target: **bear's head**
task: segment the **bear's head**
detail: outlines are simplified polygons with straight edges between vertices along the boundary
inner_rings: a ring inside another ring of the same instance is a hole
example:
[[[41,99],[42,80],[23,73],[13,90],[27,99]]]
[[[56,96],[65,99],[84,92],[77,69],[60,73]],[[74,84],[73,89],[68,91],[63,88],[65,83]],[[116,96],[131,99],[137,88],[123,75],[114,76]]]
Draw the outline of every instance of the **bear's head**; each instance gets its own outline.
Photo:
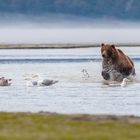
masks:
[[[114,45],[106,44],[101,44],[101,52],[102,58],[106,60],[115,59],[117,56],[118,55],[117,50]]]

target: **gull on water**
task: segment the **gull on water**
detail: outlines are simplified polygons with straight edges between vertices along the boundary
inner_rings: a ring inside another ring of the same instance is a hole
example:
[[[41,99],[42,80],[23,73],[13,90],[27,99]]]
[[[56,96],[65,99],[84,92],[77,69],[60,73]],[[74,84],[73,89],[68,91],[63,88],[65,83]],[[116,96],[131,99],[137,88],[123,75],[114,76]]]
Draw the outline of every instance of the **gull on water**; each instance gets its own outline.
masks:
[[[37,81],[35,81],[27,80],[26,85],[28,87],[38,86],[37,85]]]
[[[34,74],[36,75],[33,75],[30,77],[25,76],[25,79],[24,80],[28,81],[26,82],[26,86],[30,87],[35,86],[50,86],[58,82],[59,81],[46,79],[42,77],[38,74]],[[37,78],[36,80],[34,79]]]
[[[8,79],[4,77],[1,77],[0,80],[0,86],[10,86],[11,84],[12,79]]]
[[[82,69],[83,77],[86,79],[90,77],[90,76],[87,70],[86,69]]]

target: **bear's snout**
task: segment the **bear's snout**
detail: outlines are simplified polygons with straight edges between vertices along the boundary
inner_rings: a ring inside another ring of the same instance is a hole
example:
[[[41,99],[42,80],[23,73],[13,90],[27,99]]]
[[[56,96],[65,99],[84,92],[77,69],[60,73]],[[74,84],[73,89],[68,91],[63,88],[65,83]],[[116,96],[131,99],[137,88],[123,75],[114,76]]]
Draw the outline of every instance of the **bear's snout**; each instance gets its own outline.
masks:
[[[107,58],[108,56],[106,51],[104,51],[103,50],[102,55],[103,58]]]
[[[102,54],[103,59],[105,56],[105,54]]]

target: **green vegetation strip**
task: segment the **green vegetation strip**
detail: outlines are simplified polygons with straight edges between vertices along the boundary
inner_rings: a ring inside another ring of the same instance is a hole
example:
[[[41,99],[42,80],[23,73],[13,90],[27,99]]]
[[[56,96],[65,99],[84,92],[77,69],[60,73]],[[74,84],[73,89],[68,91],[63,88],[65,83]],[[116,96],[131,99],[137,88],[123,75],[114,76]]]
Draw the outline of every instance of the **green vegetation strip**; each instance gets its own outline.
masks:
[[[100,45],[93,44],[95,45],[87,44],[0,44],[0,49],[56,49],[71,48],[83,48],[96,47]]]
[[[132,117],[103,116],[77,115],[64,115],[45,113],[0,113],[0,140],[139,140],[140,138],[140,118]]]
[[[87,48],[96,47],[100,47],[100,44],[0,44],[0,49],[64,49],[79,48]],[[140,44],[134,44],[128,43],[130,44],[114,44],[118,47],[140,47]]]

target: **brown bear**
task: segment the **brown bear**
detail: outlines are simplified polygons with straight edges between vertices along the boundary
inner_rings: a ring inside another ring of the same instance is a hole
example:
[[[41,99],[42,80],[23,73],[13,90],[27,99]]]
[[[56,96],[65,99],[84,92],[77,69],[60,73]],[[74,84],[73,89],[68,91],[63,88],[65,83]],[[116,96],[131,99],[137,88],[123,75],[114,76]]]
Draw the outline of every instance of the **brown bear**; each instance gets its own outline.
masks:
[[[135,75],[135,70],[133,61],[119,49],[117,49],[114,45],[108,44],[101,44],[101,48],[102,62],[102,75],[105,80],[122,81],[124,77],[125,78],[126,78],[131,75]]]

